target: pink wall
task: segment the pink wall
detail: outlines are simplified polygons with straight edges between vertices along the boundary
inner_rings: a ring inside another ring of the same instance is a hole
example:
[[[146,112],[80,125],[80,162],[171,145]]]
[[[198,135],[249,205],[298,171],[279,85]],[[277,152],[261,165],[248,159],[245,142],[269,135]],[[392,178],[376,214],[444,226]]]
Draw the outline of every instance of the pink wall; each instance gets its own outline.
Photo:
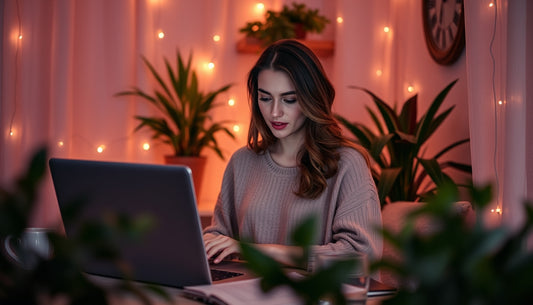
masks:
[[[3,49],[3,67],[11,72],[18,69],[21,88],[15,89],[14,81],[4,76],[2,83],[0,123],[3,130],[0,157],[0,182],[10,181],[19,170],[36,145],[45,140],[51,148],[53,156],[62,157],[161,163],[167,148],[153,144],[150,151],[140,150],[140,145],[150,137],[148,133],[132,133],[135,122],[132,115],[151,113],[152,109],[142,104],[116,98],[112,95],[133,85],[150,86],[140,59],[142,53],[160,69],[163,55],[173,59],[177,48],[185,55],[192,51],[202,87],[210,91],[230,82],[235,86],[221,98],[223,102],[234,97],[237,105],[218,108],[214,119],[230,119],[240,126],[236,141],[219,137],[227,159],[222,161],[209,151],[208,169],[200,199],[200,210],[210,211],[216,200],[226,162],[232,152],[245,144],[249,113],[245,87],[246,74],[258,55],[236,53],[235,42],[243,36],[237,30],[247,22],[262,17],[255,10],[256,0],[207,0],[63,1],[45,5],[39,0],[21,0],[21,22],[25,35],[19,47],[22,57],[19,64],[13,61],[17,43],[5,42]],[[364,105],[371,105],[370,99],[362,93],[346,87],[353,85],[366,87],[390,102],[407,100],[406,84],[412,84],[419,95],[419,107],[424,110],[438,92],[454,79],[460,79],[444,103],[443,109],[456,104],[456,109],[439,131],[428,150],[429,154],[458,139],[468,137],[468,113],[464,53],[453,66],[443,67],[432,61],[425,47],[421,16],[421,0],[301,0],[310,6],[318,8],[332,20],[323,34],[311,35],[312,39],[335,40],[335,56],[321,59],[337,90],[335,110],[354,120],[367,121]],[[35,223],[46,225],[55,221],[58,215],[49,179],[44,186],[45,191]],[[8,37],[17,27],[15,0],[5,0],[4,5],[5,26],[1,29]],[[470,158],[469,146],[450,152],[450,158],[467,162]],[[12,113],[16,113],[14,122],[20,133],[14,138],[6,134]],[[265,8],[278,8],[291,1],[264,0]],[[25,93],[15,112],[13,102],[16,91]],[[203,68],[206,61],[213,61],[216,66],[211,72]],[[94,148],[101,143],[107,145],[104,153],[98,154]],[[162,28],[166,35],[162,40],[156,38],[155,33]],[[213,34],[221,34],[222,40],[216,44],[212,39]],[[338,16],[343,17],[344,23],[334,22]],[[66,142],[63,147],[56,146],[59,140]],[[383,32],[384,26],[390,26],[390,33]],[[380,77],[375,74],[378,68],[384,72]]]

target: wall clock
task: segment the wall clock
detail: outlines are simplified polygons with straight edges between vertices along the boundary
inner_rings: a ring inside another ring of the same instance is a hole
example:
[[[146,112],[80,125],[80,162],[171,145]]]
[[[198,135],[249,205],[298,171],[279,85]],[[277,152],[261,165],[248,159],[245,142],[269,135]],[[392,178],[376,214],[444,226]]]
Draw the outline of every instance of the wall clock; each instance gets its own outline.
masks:
[[[463,0],[422,0],[422,17],[425,37],[428,50],[433,59],[438,63],[442,65],[451,65],[459,58],[465,46],[464,13]]]

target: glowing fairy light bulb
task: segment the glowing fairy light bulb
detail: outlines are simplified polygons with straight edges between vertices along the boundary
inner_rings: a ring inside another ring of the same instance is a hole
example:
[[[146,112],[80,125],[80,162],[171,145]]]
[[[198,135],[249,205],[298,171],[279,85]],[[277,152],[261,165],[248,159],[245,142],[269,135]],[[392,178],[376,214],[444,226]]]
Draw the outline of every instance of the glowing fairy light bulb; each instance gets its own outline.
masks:
[[[381,69],[377,69],[376,71],[376,75],[378,76],[382,76],[383,72]]]
[[[258,3],[255,5],[255,9],[260,12],[264,11],[265,7],[264,3]]]
[[[215,42],[219,42],[221,39],[220,35],[214,35],[213,38],[214,43]]]
[[[230,106],[234,106],[235,104],[235,100],[232,98],[231,97],[228,101],[228,105]]]
[[[502,213],[502,211],[500,207],[498,206],[497,205],[496,209],[491,209],[491,213],[503,214]]]
[[[233,131],[235,132],[239,132],[240,130],[240,126],[236,124],[236,125],[233,126]]]
[[[383,30],[385,33],[389,33],[390,32],[390,28],[387,26],[386,25],[383,29]]]
[[[100,145],[97,147],[97,151],[98,153],[102,153],[105,149],[105,145]]]
[[[207,65],[207,67],[209,70],[213,70],[215,68],[215,64],[213,62],[209,62]]]
[[[143,142],[142,149],[146,151],[150,150],[150,144],[146,142],[144,144]]]
[[[165,37],[165,33],[163,31],[159,31],[157,34],[157,36],[159,39],[163,39]]]
[[[343,20],[344,21],[342,17],[341,18],[340,16],[336,18],[337,23],[341,24],[342,22],[343,24]]]
[[[61,140],[57,142],[57,146],[59,147],[63,147],[64,145],[64,141],[61,141]]]
[[[410,93],[414,92],[414,86],[410,85],[407,87],[407,91]]]

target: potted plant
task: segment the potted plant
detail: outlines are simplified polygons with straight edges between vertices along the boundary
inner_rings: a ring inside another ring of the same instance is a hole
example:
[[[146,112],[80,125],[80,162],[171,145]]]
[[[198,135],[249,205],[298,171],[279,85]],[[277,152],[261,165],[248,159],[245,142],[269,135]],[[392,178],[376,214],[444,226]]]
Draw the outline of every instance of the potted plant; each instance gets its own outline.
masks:
[[[454,105],[438,115],[436,114],[445,97],[457,81],[455,80],[439,93],[419,120],[417,122],[417,94],[405,102],[399,113],[369,90],[357,87],[353,88],[362,90],[371,96],[381,115],[381,121],[375,112],[367,106],[365,106],[377,129],[377,133],[373,132],[371,128],[356,122],[352,122],[340,115],[336,115],[337,119],[354,135],[356,141],[368,150],[374,162],[372,169],[373,177],[376,183],[381,204],[385,204],[387,199],[392,202],[397,201],[415,201],[426,198],[430,194],[434,193],[436,188],[424,191],[422,185],[428,176],[436,187],[447,181],[452,181],[451,177],[441,171],[446,168],[451,168],[471,174],[471,165],[450,161],[442,162],[438,161],[441,156],[450,150],[458,146],[469,142],[468,138],[456,141],[443,148],[430,159],[423,156],[424,146],[427,141],[453,110]]]
[[[310,9],[304,4],[298,4],[293,2],[291,7],[284,5],[280,12],[269,10],[265,13],[265,22],[257,21],[249,22],[243,27],[238,30],[249,38],[256,39],[267,45],[281,39],[295,38],[298,39],[305,39],[308,32],[312,32],[321,33],[324,29],[326,24],[330,22],[325,16],[319,14],[319,9]]]
[[[192,52],[186,62],[183,60],[179,51],[177,51],[176,64],[172,65],[165,57],[164,59],[167,76],[167,81],[162,76],[143,55],[142,59],[159,86],[159,88],[154,88],[151,94],[137,87],[117,93],[116,96],[137,96],[155,106],[159,111],[161,115],[149,116],[136,115],[135,117],[139,122],[135,130],[146,128],[150,129],[153,134],[152,138],[160,141],[171,146],[174,154],[165,156],[166,164],[183,164],[191,167],[196,193],[198,197],[205,166],[206,158],[201,155],[204,149],[212,149],[221,159],[225,158],[214,135],[222,132],[234,139],[234,135],[225,125],[228,121],[213,122],[211,115],[211,109],[221,105],[215,102],[218,95],[228,90],[232,85],[226,85],[214,91],[205,93],[199,90],[198,79],[195,70],[191,68],[192,58]]]

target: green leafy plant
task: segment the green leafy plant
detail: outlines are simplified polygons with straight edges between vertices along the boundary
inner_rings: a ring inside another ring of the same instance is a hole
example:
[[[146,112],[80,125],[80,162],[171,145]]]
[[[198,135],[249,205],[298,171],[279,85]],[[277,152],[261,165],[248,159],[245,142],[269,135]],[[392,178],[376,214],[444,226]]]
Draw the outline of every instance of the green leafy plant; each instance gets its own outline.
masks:
[[[153,89],[152,94],[134,86],[131,90],[119,92],[114,96],[134,96],[139,97],[153,105],[160,111],[163,116],[134,116],[140,122],[136,128],[138,130],[144,127],[151,129],[153,133],[153,138],[172,146],[175,156],[199,156],[204,148],[213,149],[221,159],[225,158],[214,135],[222,132],[235,139],[234,135],[225,125],[229,121],[212,122],[211,109],[221,105],[215,102],[218,95],[228,90],[232,85],[226,85],[214,91],[205,93],[199,90],[198,78],[195,71],[191,66],[192,58],[191,53],[186,63],[182,58],[178,50],[176,57],[175,70],[173,65],[164,57],[168,81],[164,80],[162,76],[144,56],[142,59],[156,81],[160,88]]]
[[[251,244],[241,241],[240,245],[242,258],[245,260],[249,269],[261,278],[260,284],[262,291],[268,292],[279,286],[288,286],[302,301],[305,305],[312,305],[321,304],[320,300],[327,298],[333,301],[333,304],[341,305],[346,303],[346,299],[342,292],[342,284],[348,280],[348,273],[345,271],[352,269],[357,261],[348,259],[336,261],[327,267],[320,268],[315,272],[295,278],[287,274],[285,266],[262,252]],[[304,249],[302,257],[292,257],[295,265],[305,268],[309,258],[310,252],[310,248],[316,236],[317,220],[315,217],[309,217],[302,222],[293,232],[292,239],[296,246],[300,246]]]
[[[258,39],[267,45],[281,39],[295,38],[304,39],[307,32],[321,33],[330,21],[324,16],[319,14],[319,9],[310,9],[304,4],[299,4],[293,2],[291,6],[284,5],[280,12],[269,10],[265,13],[265,22],[257,21],[249,22],[243,27],[238,30],[242,33],[245,33],[247,37],[252,37]]]
[[[456,304],[475,305],[520,304],[533,304],[533,296],[531,292],[531,276],[533,272],[533,253],[525,248],[533,228],[533,208],[530,202],[524,202],[525,222],[514,230],[504,226],[490,227],[485,224],[481,212],[473,224],[454,211],[454,204],[458,199],[458,188],[452,184],[444,184],[427,203],[409,214],[403,229],[396,233],[385,230],[383,235],[401,254],[401,260],[384,260],[373,265],[374,269],[387,268],[393,272],[402,284],[396,296],[382,303],[388,305]],[[484,211],[492,199],[492,189],[489,185],[482,187],[469,187],[472,205],[476,211]],[[415,231],[415,220],[420,217],[429,217],[434,222],[440,224],[440,228],[426,234]]]
[[[448,93],[458,80],[454,80],[438,94],[424,114],[417,121],[417,94],[407,100],[399,112],[370,91],[359,87],[350,87],[362,90],[371,96],[381,116],[381,121],[377,113],[369,107],[365,107],[375,125],[376,133],[372,128],[357,122],[351,122],[346,118],[337,114],[337,118],[353,135],[356,141],[368,150],[374,162],[372,169],[372,175],[377,186],[381,205],[385,204],[387,199],[392,202],[397,201],[414,201],[422,199],[435,192],[436,187],[453,180],[450,176],[442,171],[447,168],[452,168],[470,174],[472,170],[470,165],[451,161],[438,161],[445,153],[456,147],[469,142],[468,138],[453,142],[429,158],[424,157],[425,145],[427,141],[450,114],[455,106],[450,107],[440,114],[436,114]],[[424,190],[424,182],[428,176],[434,186],[428,190]]]
[[[91,222],[84,222],[79,225],[79,234],[68,238],[57,232],[52,231],[47,234],[53,253],[52,257],[39,257],[32,268],[22,265],[0,251],[0,304],[24,304],[33,305],[54,303],[54,301],[61,300],[70,304],[107,304],[107,294],[114,292],[130,292],[146,305],[150,303],[145,290],[131,282],[131,274],[121,258],[121,254],[116,248],[117,240],[126,237],[133,242],[139,242],[151,226],[152,220],[147,216],[133,219],[111,214],[109,218]],[[19,238],[29,223],[29,219],[38,195],[38,188],[46,171],[46,149],[41,149],[34,154],[25,173],[16,179],[14,186],[9,188],[0,187],[0,239],[3,245],[8,236]],[[100,286],[86,276],[82,267],[87,260],[110,263],[122,271],[126,280],[120,282],[115,286]],[[74,209],[63,215],[63,222],[75,222],[79,211]],[[145,285],[146,289],[156,293],[169,301],[170,299],[166,292],[155,286]]]

